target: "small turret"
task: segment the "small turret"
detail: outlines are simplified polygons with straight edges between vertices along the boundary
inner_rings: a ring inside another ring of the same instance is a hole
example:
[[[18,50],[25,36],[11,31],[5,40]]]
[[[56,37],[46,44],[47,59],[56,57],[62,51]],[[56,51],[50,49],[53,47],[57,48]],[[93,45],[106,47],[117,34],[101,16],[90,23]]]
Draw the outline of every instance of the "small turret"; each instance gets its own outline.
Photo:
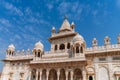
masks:
[[[110,39],[107,35],[104,40],[104,44],[105,46],[110,45]]]
[[[39,42],[36,43],[34,49],[33,48],[33,53],[35,56],[36,57],[41,57],[42,59],[42,56],[44,48],[43,44],[39,41]]]
[[[6,51],[8,56],[13,56],[15,51],[15,47],[12,43],[11,45],[9,45],[7,50]]]
[[[74,32],[75,26],[74,22],[73,21],[71,24],[71,28]]]
[[[56,32],[56,30],[54,26],[52,28],[52,34],[53,36]]]
[[[78,34],[73,38],[72,43],[73,41],[74,50],[73,48],[74,52],[75,53],[84,53],[84,50],[86,46],[86,43],[83,37],[79,34]]]
[[[92,47],[94,47],[98,46],[98,44],[96,38],[93,38],[92,43]]]

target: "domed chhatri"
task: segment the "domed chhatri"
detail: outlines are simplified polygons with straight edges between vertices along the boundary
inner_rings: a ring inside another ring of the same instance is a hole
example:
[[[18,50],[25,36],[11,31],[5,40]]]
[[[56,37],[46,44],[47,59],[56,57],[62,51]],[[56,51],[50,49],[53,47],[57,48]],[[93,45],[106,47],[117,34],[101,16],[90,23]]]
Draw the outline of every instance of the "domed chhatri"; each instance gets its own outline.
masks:
[[[13,51],[15,51],[15,46],[12,44],[11,43],[8,47],[8,50]]]
[[[39,40],[35,45],[34,49],[38,49],[43,50],[44,46],[43,45]]]
[[[83,37],[79,34],[78,34],[73,38],[72,42],[73,40],[73,43],[80,42],[82,43],[85,42]]]

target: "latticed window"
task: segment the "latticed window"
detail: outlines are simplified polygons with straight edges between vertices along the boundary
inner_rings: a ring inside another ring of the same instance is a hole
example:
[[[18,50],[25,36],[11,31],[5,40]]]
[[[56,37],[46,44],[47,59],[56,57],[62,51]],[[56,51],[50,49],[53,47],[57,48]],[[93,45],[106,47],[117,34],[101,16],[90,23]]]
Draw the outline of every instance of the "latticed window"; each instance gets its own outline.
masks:
[[[120,60],[120,56],[115,56],[117,57],[113,57],[113,60]]]
[[[106,58],[99,58],[99,61],[106,61]]]

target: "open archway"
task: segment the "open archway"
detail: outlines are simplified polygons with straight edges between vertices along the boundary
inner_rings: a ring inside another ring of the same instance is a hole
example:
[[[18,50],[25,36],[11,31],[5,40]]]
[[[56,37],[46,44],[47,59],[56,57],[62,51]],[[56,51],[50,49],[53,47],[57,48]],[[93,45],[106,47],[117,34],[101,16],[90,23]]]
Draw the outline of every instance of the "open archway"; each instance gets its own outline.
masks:
[[[42,72],[42,80],[46,80],[46,71],[45,68]]]
[[[63,69],[61,69],[60,72],[60,80],[65,80],[66,78],[65,74],[65,70]]]
[[[47,80],[57,80],[57,73],[55,69],[51,69],[49,73],[49,79]]]
[[[76,80],[82,80],[82,73],[80,69],[76,69],[75,68],[74,73],[73,79]]]
[[[89,76],[89,80],[93,80],[93,77],[91,76]]]

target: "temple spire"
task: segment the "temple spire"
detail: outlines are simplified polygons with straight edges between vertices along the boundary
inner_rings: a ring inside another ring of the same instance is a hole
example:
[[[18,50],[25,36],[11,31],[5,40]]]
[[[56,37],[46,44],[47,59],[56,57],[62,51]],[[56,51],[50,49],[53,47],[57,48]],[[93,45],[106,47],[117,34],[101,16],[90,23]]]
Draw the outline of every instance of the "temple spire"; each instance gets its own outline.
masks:
[[[71,31],[73,29],[71,29],[69,21],[67,19],[67,15],[65,15],[64,18],[64,20],[59,30],[59,32],[67,31]]]

